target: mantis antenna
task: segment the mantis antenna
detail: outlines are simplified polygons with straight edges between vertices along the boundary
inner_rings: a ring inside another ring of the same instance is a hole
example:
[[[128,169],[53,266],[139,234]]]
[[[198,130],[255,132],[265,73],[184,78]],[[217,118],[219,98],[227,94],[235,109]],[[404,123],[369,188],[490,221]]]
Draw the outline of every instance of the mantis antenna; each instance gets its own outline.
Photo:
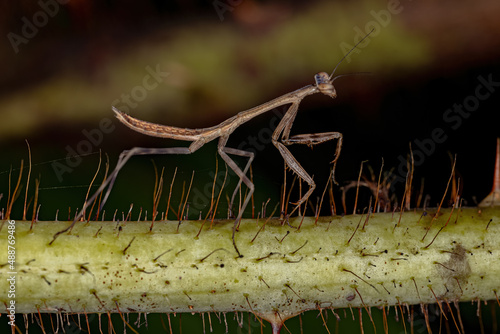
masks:
[[[355,45],[355,46],[350,49],[337,64],[334,69],[329,78],[332,80],[332,81],[339,77],[341,76],[339,76],[335,78],[334,79],[333,76],[337,68],[345,59],[349,54],[357,48],[359,44],[361,44],[372,32],[373,34],[374,29],[373,29],[368,33],[359,41]],[[344,76],[346,75],[341,75]],[[331,79],[333,78],[333,80]]]

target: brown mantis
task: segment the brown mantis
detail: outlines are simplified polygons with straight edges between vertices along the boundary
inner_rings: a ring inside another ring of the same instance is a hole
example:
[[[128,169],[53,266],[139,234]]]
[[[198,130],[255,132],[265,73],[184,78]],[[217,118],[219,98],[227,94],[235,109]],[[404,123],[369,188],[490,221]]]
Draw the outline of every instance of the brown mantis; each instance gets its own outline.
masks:
[[[314,77],[315,83],[288,93],[258,106],[241,112],[216,126],[200,129],[187,129],[157,124],[139,120],[128,115],[113,107],[111,107],[119,121],[135,131],[151,136],[193,142],[187,147],[149,148],[135,147],[120,154],[116,167],[98,189],[95,194],[91,196],[69,227],[55,234],[51,243],[61,234],[69,231],[82,216],[86,209],[107,186],[108,188],[100,205],[101,209],[110,193],[118,173],[130,158],[135,155],[191,154],[212,140],[219,138],[218,147],[218,153],[240,179],[232,196],[230,204],[230,210],[241,183],[247,185],[248,191],[233,226],[232,237],[233,245],[239,257],[243,257],[236,246],[235,233],[244,211],[254,191],[254,185],[246,174],[254,158],[254,153],[233,148],[226,147],[229,136],[242,124],[257,116],[280,106],[291,104],[272,134],[272,141],[279,151],[288,167],[301,179],[309,185],[308,191],[295,203],[296,207],[292,210],[291,214],[303,203],[307,200],[316,187],[315,182],[294,157],[286,146],[294,144],[304,144],[310,146],[337,139],[337,143],[334,160],[332,162],[334,171],[341,150],[343,135],[338,132],[330,132],[309,134],[289,135],[297,113],[300,102],[306,97],[317,93],[321,93],[332,98],[338,96],[332,82],[345,74],[333,77],[338,65],[370,34],[368,34],[353,47],[340,61],[329,76],[326,72],[317,73]],[[243,170],[230,158],[229,154],[249,158]]]

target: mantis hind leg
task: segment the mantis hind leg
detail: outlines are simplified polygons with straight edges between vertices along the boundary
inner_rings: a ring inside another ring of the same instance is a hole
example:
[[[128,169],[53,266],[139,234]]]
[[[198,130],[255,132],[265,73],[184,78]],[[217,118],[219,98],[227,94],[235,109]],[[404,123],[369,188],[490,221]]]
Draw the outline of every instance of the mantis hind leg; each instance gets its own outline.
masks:
[[[109,176],[101,185],[98,189],[84,204],[83,208],[75,217],[72,223],[66,228],[54,234],[53,238],[49,245],[53,243],[59,235],[70,231],[74,226],[82,217],[87,209],[106,188],[108,188],[99,208],[98,213],[102,209],[109,196],[118,173],[132,156],[139,155],[152,155],[175,154],[189,154],[195,151],[190,147],[160,148],[147,148],[135,147],[131,149],[123,151],[120,155],[116,166],[112,173]]]

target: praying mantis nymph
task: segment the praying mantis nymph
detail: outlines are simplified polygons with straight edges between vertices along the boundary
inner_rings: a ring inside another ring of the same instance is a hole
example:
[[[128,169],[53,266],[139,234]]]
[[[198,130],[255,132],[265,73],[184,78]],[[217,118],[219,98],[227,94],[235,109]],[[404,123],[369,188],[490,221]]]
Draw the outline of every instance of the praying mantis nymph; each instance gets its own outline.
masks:
[[[315,83],[285,94],[272,100],[250,109],[243,111],[213,127],[198,129],[189,129],[163,125],[140,120],[126,114],[114,107],[112,109],[119,121],[133,130],[151,136],[193,142],[187,147],[151,148],[135,147],[120,154],[116,167],[93,195],[89,199],[69,227],[55,234],[50,244],[61,234],[69,231],[82,216],[88,206],[96,199],[98,195],[108,187],[100,206],[104,205],[110,193],[118,173],[133,155],[192,154],[205,144],[219,137],[218,148],[218,153],[235,174],[240,178],[231,198],[230,209],[232,209],[233,202],[241,183],[245,184],[248,190],[234,223],[232,234],[232,242],[238,256],[243,257],[236,246],[235,235],[238,225],[254,191],[254,185],[246,175],[254,158],[254,153],[226,146],[229,137],[239,126],[257,116],[282,105],[290,105],[272,135],[272,141],[280,153],[288,167],[309,185],[309,189],[296,203],[290,215],[303,203],[309,198],[316,186],[315,182],[295,158],[286,146],[294,144],[304,144],[310,146],[337,139],[335,157],[332,162],[334,170],[341,151],[343,136],[338,132],[330,132],[294,135],[290,137],[290,132],[297,114],[300,102],[306,97],[317,93],[321,93],[332,98],[337,96],[333,81],[345,75],[333,76],[338,66],[371,32],[370,32],[351,49],[338,63],[331,74],[320,72],[314,76]],[[249,158],[243,170],[230,158],[229,154]]]

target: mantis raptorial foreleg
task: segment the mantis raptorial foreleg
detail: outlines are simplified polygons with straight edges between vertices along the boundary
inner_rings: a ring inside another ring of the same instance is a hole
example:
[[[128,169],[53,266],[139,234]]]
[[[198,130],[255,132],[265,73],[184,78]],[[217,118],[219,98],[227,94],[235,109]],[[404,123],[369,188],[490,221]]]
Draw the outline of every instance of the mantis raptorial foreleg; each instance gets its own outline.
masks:
[[[336,148],[335,153],[335,158],[331,162],[333,166],[332,178],[335,183],[338,184],[335,179],[335,173],[334,173],[337,161],[340,155],[343,139],[342,133],[338,132],[324,132],[326,133],[303,134],[295,135],[291,137],[287,140],[283,140],[284,145],[299,144],[305,144],[311,147],[314,145],[326,142],[331,140],[338,139]]]
[[[311,147],[317,144],[323,143],[330,140],[338,139],[334,160],[331,162],[334,164],[333,168],[335,168],[340,153],[343,135],[338,132],[331,132],[311,134],[302,134],[291,136],[289,136],[298,108],[300,101],[292,104],[272,135],[273,143],[279,150],[288,167],[309,185],[309,189],[297,202],[293,203],[296,207],[292,211],[290,215],[303,203],[310,197],[316,186],[315,182],[312,178],[299,163],[286,146],[294,144],[304,144]]]

